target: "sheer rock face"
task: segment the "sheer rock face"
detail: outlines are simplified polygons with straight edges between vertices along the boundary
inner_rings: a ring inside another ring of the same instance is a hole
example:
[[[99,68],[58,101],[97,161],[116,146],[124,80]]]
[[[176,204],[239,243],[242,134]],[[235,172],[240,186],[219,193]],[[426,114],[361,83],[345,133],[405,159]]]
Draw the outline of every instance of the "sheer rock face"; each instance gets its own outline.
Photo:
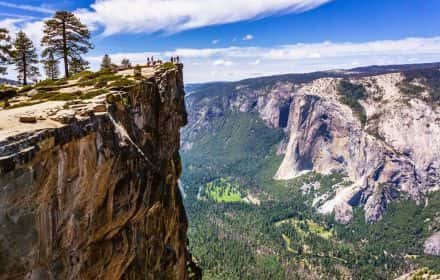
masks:
[[[437,190],[440,180],[439,158],[440,154],[440,110],[417,98],[410,99],[401,92],[398,86],[402,79],[400,73],[351,80],[354,84],[362,84],[367,90],[368,97],[361,101],[366,111],[368,122],[364,127],[349,107],[339,101],[337,89],[338,79],[319,79],[299,89],[294,96],[290,110],[288,130],[289,141],[285,151],[284,159],[275,177],[281,180],[292,179],[305,170],[311,170],[325,174],[336,172],[345,172],[353,183],[351,187],[343,187],[337,192],[336,196],[319,207],[321,213],[330,213],[334,211],[338,220],[345,223],[351,219],[352,215],[349,209],[354,205],[364,205],[366,221],[371,222],[381,219],[388,203],[403,194],[417,201],[430,191]]]
[[[108,112],[98,113],[57,128],[44,129],[10,137],[0,143],[0,189],[0,279],[190,279],[190,270],[198,272],[187,249],[187,220],[178,186],[181,169],[179,153],[179,129],[186,124],[182,72],[177,70],[168,70],[138,83],[127,92],[108,102]]]
[[[365,110],[367,121],[364,126],[350,107],[341,102],[338,88],[341,78],[337,77],[315,79],[304,83],[278,82],[255,89],[247,86],[245,81],[230,89],[232,91],[212,96],[195,94],[188,97],[188,102],[190,125],[184,129],[184,146],[190,149],[198,131],[210,126],[210,120],[214,117],[225,115],[225,111],[245,112],[258,115],[268,127],[285,130],[285,137],[278,147],[277,153],[284,158],[274,177],[278,180],[290,180],[309,170],[324,174],[339,172],[345,173],[353,184],[341,187],[331,199],[318,206],[320,213],[335,213],[336,218],[343,223],[348,223],[353,217],[352,206],[362,206],[365,210],[365,217],[368,222],[374,222],[382,218],[388,203],[394,201],[403,196],[419,201],[429,192],[439,190],[440,180],[440,107],[415,96],[403,93],[399,85],[405,78],[400,72],[380,75],[353,76],[348,78],[352,84],[363,85],[367,92],[367,97],[359,102]],[[427,95],[428,88],[420,96]]]

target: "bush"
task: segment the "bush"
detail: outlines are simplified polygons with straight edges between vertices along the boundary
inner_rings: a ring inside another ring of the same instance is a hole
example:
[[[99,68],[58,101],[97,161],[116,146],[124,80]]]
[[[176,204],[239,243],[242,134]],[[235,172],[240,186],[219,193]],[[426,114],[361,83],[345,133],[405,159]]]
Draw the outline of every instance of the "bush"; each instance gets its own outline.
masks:
[[[99,90],[90,91],[80,96],[80,99],[86,100],[84,99],[90,99],[103,94],[109,93],[110,92],[106,89],[97,89]]]
[[[16,88],[3,85],[0,85],[0,99],[6,99],[11,98],[17,95],[17,90]]]
[[[124,77],[121,77],[121,78],[111,83],[110,88],[113,90],[123,90],[134,85],[135,83],[135,81],[128,79]]]
[[[34,87],[30,85],[26,85],[28,86],[23,86],[22,88],[18,90],[18,93],[24,93],[29,91]]]
[[[83,92],[79,91],[72,93],[67,93],[57,92],[51,91],[53,92],[41,92],[33,96],[32,95],[32,100],[38,100],[57,101],[68,101],[73,100],[78,98],[82,93]]]
[[[51,86],[56,85],[56,80],[46,79],[47,80],[43,80],[39,82],[35,85],[35,87],[39,87],[42,86],[40,87]]]
[[[399,86],[402,92],[409,95],[414,95],[416,96],[426,90],[429,92],[429,96],[425,101],[434,103],[435,102],[440,102],[440,71],[436,68],[434,69],[429,69],[408,71],[404,72],[405,79],[399,84]],[[414,84],[413,85],[414,81],[418,81],[422,86]]]
[[[137,65],[136,65],[133,72],[135,80],[136,79],[141,79],[142,77],[142,70],[141,66]]]
[[[174,63],[170,62],[166,62],[161,65],[161,69],[168,70],[172,69],[176,69],[176,65]]]
[[[363,126],[367,123],[367,116],[364,108],[359,102],[359,100],[364,100],[367,96],[367,92],[363,85],[359,85],[353,84],[346,80],[341,80],[338,86],[338,91],[341,96],[340,99],[341,102],[349,106],[358,117],[360,121]]]

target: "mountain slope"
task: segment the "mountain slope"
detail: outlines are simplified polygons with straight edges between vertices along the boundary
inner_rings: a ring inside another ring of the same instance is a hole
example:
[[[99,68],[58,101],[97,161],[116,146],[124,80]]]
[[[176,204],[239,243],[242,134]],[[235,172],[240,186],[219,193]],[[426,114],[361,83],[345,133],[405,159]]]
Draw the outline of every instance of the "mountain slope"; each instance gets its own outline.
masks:
[[[196,238],[195,253],[211,278],[231,279],[264,273],[277,279],[308,275],[313,279],[338,275],[371,275],[375,277],[396,277],[414,264],[438,269],[440,263],[423,254],[423,243],[439,229],[438,209],[434,201],[438,198],[439,178],[440,129],[439,90],[440,73],[438,64],[362,68],[345,71],[334,71],[266,77],[231,83],[212,83],[195,87],[187,99],[189,125],[182,132],[184,175],[182,179],[186,191],[190,217],[196,230],[190,229],[190,237]],[[206,242],[202,234],[204,223],[218,230],[206,234],[217,237],[219,242],[239,250],[246,260],[236,260],[235,271],[206,261],[225,254],[204,252],[201,243]],[[228,197],[234,193],[240,193],[241,201],[219,203],[218,195]],[[371,234],[380,235],[376,241],[365,248],[361,240],[370,239]],[[379,258],[382,268],[373,269],[368,259]],[[269,262],[274,270],[261,271],[259,262]],[[407,254],[420,256],[417,262],[403,260]],[[401,237],[395,245],[389,242],[393,235]],[[352,259],[362,259],[366,262],[352,263]],[[404,229],[414,225],[414,232]],[[248,237],[250,229],[257,231]],[[388,235],[381,234],[386,227]],[[393,256],[383,254],[392,251]],[[252,216],[250,224],[245,223]]]

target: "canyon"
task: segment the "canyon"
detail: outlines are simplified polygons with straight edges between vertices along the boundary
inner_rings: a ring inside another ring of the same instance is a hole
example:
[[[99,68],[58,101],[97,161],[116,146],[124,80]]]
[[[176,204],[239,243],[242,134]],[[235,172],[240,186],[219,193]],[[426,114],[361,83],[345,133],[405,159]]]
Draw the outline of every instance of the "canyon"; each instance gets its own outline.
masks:
[[[411,279],[419,275],[438,275],[440,264],[438,259],[440,223],[440,171],[439,167],[440,145],[440,63],[427,64],[377,66],[299,74],[292,74],[255,78],[242,81],[189,85],[186,99],[189,123],[182,131],[183,184],[186,195],[185,201],[191,222],[190,229],[191,250],[209,279],[249,279],[261,277],[268,279],[397,279]]]

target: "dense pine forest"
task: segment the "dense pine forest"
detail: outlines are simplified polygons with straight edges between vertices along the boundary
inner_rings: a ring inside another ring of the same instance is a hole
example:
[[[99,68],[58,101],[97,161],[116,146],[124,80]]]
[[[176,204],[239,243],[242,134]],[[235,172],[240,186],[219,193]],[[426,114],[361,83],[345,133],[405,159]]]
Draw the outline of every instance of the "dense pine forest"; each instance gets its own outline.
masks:
[[[356,209],[354,221],[347,225],[337,224],[332,217],[318,214],[312,205],[316,193],[305,191],[304,187],[319,183],[318,195],[340,184],[351,184],[343,174],[324,175],[308,173],[289,181],[274,181],[272,177],[281,161],[281,157],[276,155],[276,146],[280,140],[281,132],[267,128],[256,115],[244,113],[231,113],[225,117],[213,120],[211,130],[202,132],[193,149],[183,152],[184,171],[182,180],[186,197],[186,206],[190,221],[189,237],[192,253],[203,269],[205,279],[304,279],[313,278],[336,279],[390,279],[416,267],[425,267],[434,272],[440,272],[439,258],[423,256],[423,241],[428,231],[428,220],[439,219],[437,211],[440,206],[440,193],[433,193],[429,199],[430,203],[427,207],[408,201],[403,196],[402,202],[391,205],[384,219],[374,224],[366,224],[362,209]],[[254,201],[251,195],[264,197],[264,201]],[[440,230],[440,222],[435,225]]]

